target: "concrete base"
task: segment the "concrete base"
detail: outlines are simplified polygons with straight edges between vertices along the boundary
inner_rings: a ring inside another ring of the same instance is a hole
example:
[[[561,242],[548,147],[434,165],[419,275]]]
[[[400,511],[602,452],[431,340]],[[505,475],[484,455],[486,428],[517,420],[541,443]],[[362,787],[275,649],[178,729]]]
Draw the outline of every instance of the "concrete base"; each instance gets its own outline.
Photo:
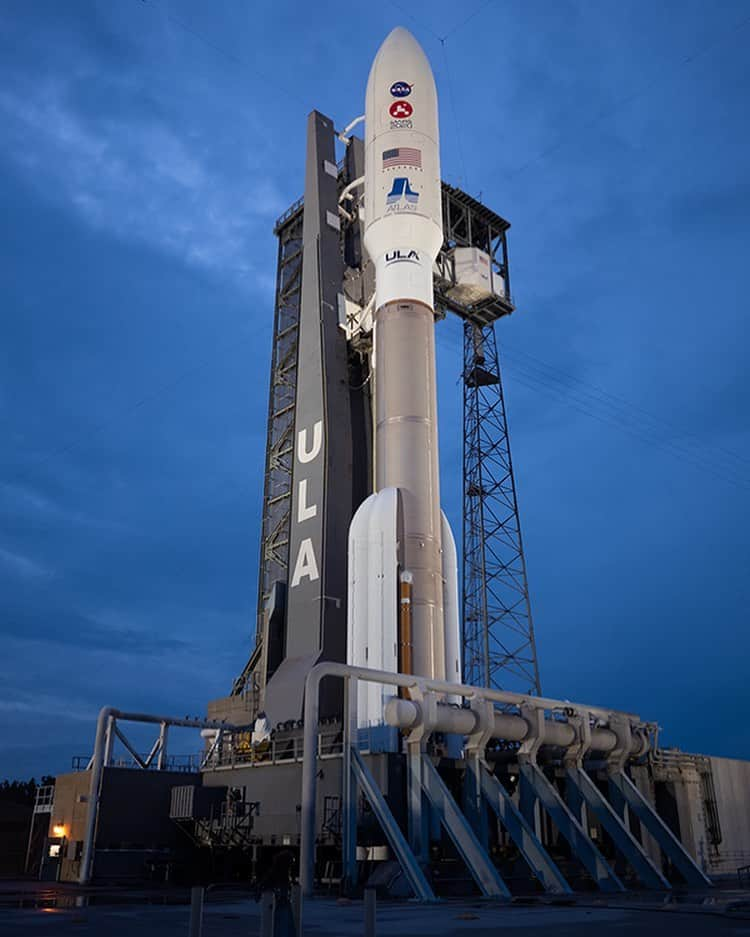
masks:
[[[711,934],[747,934],[750,929],[750,892],[729,891],[715,894],[705,903],[702,895],[688,895],[665,902],[637,897],[563,903],[544,902],[502,905],[481,901],[448,901],[424,907],[411,902],[377,902],[377,933],[395,937],[448,937],[465,934],[477,937],[548,935],[556,937],[600,937],[611,932],[626,937],[700,937]],[[7,882],[0,891],[0,929],[5,937],[25,937],[29,932],[45,937],[67,932],[74,923],[82,926],[89,937],[183,937],[187,932],[190,911],[187,892],[172,895],[171,900],[183,899],[180,905],[152,905],[143,893],[122,891],[115,894],[96,891],[91,895],[96,904],[89,905],[72,890],[43,893],[39,891],[10,895]],[[260,905],[251,899],[222,900],[219,890],[207,893],[202,933],[207,937],[243,937],[260,932]],[[330,898],[304,902],[304,931],[333,937],[354,937],[365,934],[365,909],[363,901],[340,902]],[[47,904],[46,910],[33,904]]]

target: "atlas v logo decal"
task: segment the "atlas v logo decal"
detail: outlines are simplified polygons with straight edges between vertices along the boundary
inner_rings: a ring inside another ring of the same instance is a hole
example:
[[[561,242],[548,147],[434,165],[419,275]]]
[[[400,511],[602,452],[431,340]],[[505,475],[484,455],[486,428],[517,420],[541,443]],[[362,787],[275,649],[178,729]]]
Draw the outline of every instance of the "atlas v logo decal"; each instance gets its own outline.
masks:
[[[385,261],[387,265],[394,263],[410,263],[420,265],[420,260],[417,250],[402,251],[397,249],[385,253]]]
[[[393,181],[392,189],[388,194],[386,200],[388,206],[393,207],[398,205],[402,200],[406,200],[407,206],[411,205],[416,206],[419,198],[419,193],[411,191],[409,179],[405,177],[396,177]]]
[[[307,578],[312,582],[319,580],[319,571],[312,538],[305,538],[300,541],[290,586],[293,588],[299,585],[302,579]],[[301,466],[310,463],[320,455],[323,447],[323,422],[319,420],[313,425],[312,444],[308,449],[308,431],[306,427],[298,431],[296,453],[297,461]],[[317,504],[307,504],[307,489],[308,479],[300,478],[298,485],[297,512],[297,525],[317,516]]]

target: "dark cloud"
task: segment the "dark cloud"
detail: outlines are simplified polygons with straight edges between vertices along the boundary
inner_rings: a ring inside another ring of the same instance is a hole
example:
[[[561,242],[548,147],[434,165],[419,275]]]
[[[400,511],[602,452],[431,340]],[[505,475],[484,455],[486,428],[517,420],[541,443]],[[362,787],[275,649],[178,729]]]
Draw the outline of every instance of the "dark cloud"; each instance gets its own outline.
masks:
[[[732,232],[740,237],[746,234],[750,220],[750,184],[746,179],[742,179],[700,190],[684,192],[675,195],[670,203],[674,225],[680,230],[694,230],[698,235],[708,227],[718,226],[728,234]]]

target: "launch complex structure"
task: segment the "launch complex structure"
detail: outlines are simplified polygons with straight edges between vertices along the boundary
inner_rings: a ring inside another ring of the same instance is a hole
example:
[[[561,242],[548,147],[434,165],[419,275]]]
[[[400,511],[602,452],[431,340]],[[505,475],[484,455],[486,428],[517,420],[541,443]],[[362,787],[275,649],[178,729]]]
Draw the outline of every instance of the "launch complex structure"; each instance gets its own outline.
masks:
[[[305,193],[277,222],[278,256],[261,537],[256,646],[228,696],[208,703],[208,719],[179,719],[102,709],[93,754],[45,796],[49,827],[40,874],[84,883],[136,874],[144,867],[195,868],[209,861],[212,875],[257,874],[281,848],[295,851],[303,893],[331,886],[353,894],[367,882],[389,892],[427,900],[464,891],[504,900],[515,894],[711,887],[711,878],[750,862],[750,829],[746,808],[750,764],[660,749],[656,724],[629,712],[542,697],[495,332],[496,323],[513,312],[507,242],[509,222],[440,177],[437,99],[429,63],[410,33],[397,28],[383,44],[369,75],[364,141],[352,133],[360,118],[340,132],[317,110],[308,115]],[[464,344],[463,575],[459,599],[457,549],[439,500],[433,330],[447,314],[462,319]],[[179,766],[167,751],[171,725],[201,728],[204,745],[195,763]],[[123,730],[126,722],[153,723],[159,731],[150,753],[140,755]]]

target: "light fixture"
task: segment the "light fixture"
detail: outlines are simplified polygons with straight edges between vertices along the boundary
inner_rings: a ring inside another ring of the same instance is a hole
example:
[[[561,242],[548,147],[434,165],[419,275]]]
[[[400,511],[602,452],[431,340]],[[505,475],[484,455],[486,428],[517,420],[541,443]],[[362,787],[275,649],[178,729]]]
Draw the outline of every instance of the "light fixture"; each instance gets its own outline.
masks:
[[[54,837],[65,837],[66,833],[66,828],[64,824],[59,824],[53,824],[52,832]]]

